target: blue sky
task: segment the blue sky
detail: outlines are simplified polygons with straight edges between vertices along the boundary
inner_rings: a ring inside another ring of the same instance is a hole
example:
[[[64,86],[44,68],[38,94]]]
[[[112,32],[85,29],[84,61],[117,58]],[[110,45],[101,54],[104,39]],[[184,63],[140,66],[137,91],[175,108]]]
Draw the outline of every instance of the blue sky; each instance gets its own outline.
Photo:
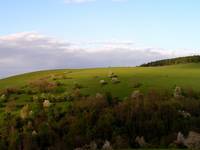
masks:
[[[45,40],[52,40],[52,39],[72,44],[79,43],[78,45],[73,46],[77,53],[81,52],[77,50],[83,50],[92,49],[100,51],[113,46],[124,51],[124,45],[127,45],[127,41],[133,44],[128,46],[128,50],[139,51],[137,47],[140,47],[140,51],[145,51],[141,48],[150,49],[155,49],[156,53],[162,51],[161,53],[168,53],[164,56],[169,57],[176,55],[181,55],[183,50],[185,55],[192,53],[198,54],[198,50],[200,46],[199,38],[200,34],[200,0],[82,0],[81,2],[77,2],[77,0],[63,0],[2,0],[0,7],[0,40],[3,36],[3,40],[0,43],[0,52],[3,53],[11,49],[10,45],[14,42],[7,39],[13,38],[11,39],[19,45],[15,49],[18,49],[24,41],[29,41],[33,36],[38,38],[39,36],[40,43]],[[82,67],[81,65],[63,66],[53,64],[50,66],[48,65],[41,68],[39,67],[33,67],[30,71],[40,69],[71,67]],[[18,61],[6,55],[0,59],[4,64]],[[7,70],[4,74],[9,75],[15,73],[19,73],[29,71],[20,65],[19,68],[21,68],[12,73]],[[109,65],[109,63],[105,64],[98,63],[96,66],[104,66]],[[141,62],[158,58],[157,57],[153,58],[145,59]],[[137,65],[134,63],[121,64],[121,65]],[[38,47],[32,51],[41,51]],[[12,47],[12,53],[15,53],[13,45]],[[91,42],[96,42],[97,43],[92,45]],[[86,64],[83,67],[91,66]],[[113,63],[112,65],[120,65]],[[43,37],[41,41],[41,36]]]
[[[199,48],[200,22],[200,0],[126,0],[119,2],[114,2],[111,0],[97,0],[93,2],[87,2],[79,4],[75,3],[65,3],[64,0],[7,0],[1,2],[0,9],[0,19],[1,17],[0,26],[0,35],[26,31],[36,31],[50,35],[61,37],[70,40],[108,40],[112,39],[125,40],[132,40],[149,46],[153,46],[165,48],[186,48],[191,49]]]

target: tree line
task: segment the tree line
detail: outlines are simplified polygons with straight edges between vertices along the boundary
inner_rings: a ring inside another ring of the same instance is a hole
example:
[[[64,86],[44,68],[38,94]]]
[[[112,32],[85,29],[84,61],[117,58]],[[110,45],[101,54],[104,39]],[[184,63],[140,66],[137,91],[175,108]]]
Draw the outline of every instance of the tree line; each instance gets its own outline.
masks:
[[[200,56],[198,55],[194,55],[196,56],[179,57],[177,58],[167,59],[155,61],[140,65],[142,66],[140,67],[144,67],[159,66],[173,65],[178,64],[193,63],[199,63],[200,61]]]

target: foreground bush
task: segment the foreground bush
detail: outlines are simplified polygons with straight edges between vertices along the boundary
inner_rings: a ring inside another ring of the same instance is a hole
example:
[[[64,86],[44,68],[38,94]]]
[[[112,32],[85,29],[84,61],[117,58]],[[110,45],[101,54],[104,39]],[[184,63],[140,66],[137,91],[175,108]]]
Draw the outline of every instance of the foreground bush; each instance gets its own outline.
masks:
[[[154,91],[144,94],[139,91],[134,91],[130,96],[130,97],[123,101],[113,97],[110,93],[102,94],[98,93],[95,97],[72,93],[72,97],[71,101],[60,101],[63,105],[68,105],[62,109],[56,105],[56,104],[52,97],[51,102],[46,99],[38,100],[38,97],[34,97],[34,106],[24,105],[20,114],[14,114],[9,111],[3,114],[2,122],[0,125],[0,149],[59,149],[64,150],[68,149],[83,148],[92,145],[98,149],[105,148],[111,148],[118,149],[122,148],[153,147],[163,147],[176,146],[174,142],[179,131],[185,135],[192,131],[200,132],[200,102],[194,93],[194,97],[186,95],[180,99],[173,96],[173,93],[164,93],[162,94]],[[185,117],[182,112],[190,114],[189,116]]]

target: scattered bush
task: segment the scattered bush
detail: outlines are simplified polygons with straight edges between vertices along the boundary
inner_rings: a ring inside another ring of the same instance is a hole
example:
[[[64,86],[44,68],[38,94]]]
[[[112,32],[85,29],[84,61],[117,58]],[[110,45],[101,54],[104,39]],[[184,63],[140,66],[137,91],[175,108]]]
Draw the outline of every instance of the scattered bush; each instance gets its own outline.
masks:
[[[109,72],[108,75],[109,78],[117,78],[118,76],[112,72]]]
[[[6,112],[11,112],[15,110],[16,108],[16,103],[13,99],[12,101],[7,102],[5,109]]]
[[[112,77],[111,82],[114,84],[120,83],[120,80],[116,77]]]
[[[13,87],[9,87],[11,88],[7,88],[3,90],[3,94],[7,95],[8,96],[12,94],[21,94],[21,90],[19,88]]]
[[[33,96],[32,97],[32,101],[34,102],[38,102],[39,100],[39,96],[35,95]]]
[[[29,111],[30,111],[29,105],[25,105],[21,110],[20,112],[20,116],[22,119],[26,119],[29,115]]]
[[[99,83],[102,85],[106,85],[108,83],[104,80],[100,80]]]
[[[51,104],[49,101],[50,100],[44,100],[43,105],[44,108],[48,108],[52,105]]]
[[[133,91],[133,93],[131,94],[131,98],[134,99],[142,99],[143,98],[143,94],[138,90],[137,90]]]
[[[140,88],[142,85],[142,83],[138,82],[137,82],[133,84],[133,88]]]
[[[181,87],[179,87],[177,86],[174,90],[174,96],[175,98],[179,98],[182,97],[182,91]]]
[[[53,93],[60,94],[65,92],[66,90],[67,89],[63,86],[59,86],[55,88],[52,92]]]
[[[196,132],[192,131],[190,131],[188,136],[186,140],[185,139],[185,144],[189,149],[198,150],[200,149],[200,134]]]
[[[80,89],[84,87],[82,85],[78,83],[74,83],[74,85],[73,89]]]
[[[102,150],[113,150],[113,149],[109,141],[106,140],[103,146],[102,145]]]
[[[57,86],[61,86],[64,85],[61,81],[57,81],[55,82]]]
[[[95,95],[96,99],[103,99],[104,97],[104,95],[100,93],[96,93],[96,97]]]
[[[82,96],[81,92],[79,88],[75,89],[74,89],[71,95],[73,97],[76,99],[81,97]]]
[[[114,142],[113,147],[115,149],[127,149],[129,147],[128,138],[124,138],[121,136],[115,136],[113,139],[113,144]]]
[[[30,83],[30,86],[36,89],[40,92],[50,92],[54,90],[57,86],[57,84],[53,82],[49,82],[49,81],[42,79],[38,79],[40,80],[36,80]]]
[[[147,147],[147,144],[143,136],[139,137],[138,135],[135,140],[136,143],[142,148]]]
[[[15,101],[8,101],[6,113],[2,113],[2,123],[0,123],[0,146],[5,146],[5,149],[9,149],[12,142],[13,147],[20,146],[37,149],[73,149],[77,147],[83,148],[102,149],[100,148],[107,149],[117,148],[121,149],[143,147],[148,147],[151,145],[155,147],[168,147],[176,138],[177,131],[181,131],[182,133],[186,134],[193,129],[196,131],[200,131],[199,123],[200,109],[199,110],[200,102],[198,99],[186,97],[184,96],[181,100],[173,97],[172,93],[162,94],[155,91],[151,91],[147,94],[144,94],[138,90],[134,91],[130,96],[123,100],[115,98],[109,93],[102,94],[98,93],[94,96],[85,96],[80,93],[80,89],[76,88],[72,93],[65,92],[65,93],[55,95],[48,93],[37,94],[32,97],[34,103],[31,107],[27,105],[23,105],[19,114],[11,112],[15,110]],[[198,145],[199,140],[188,140],[191,145]],[[193,139],[194,135],[189,134],[188,139]],[[178,136],[177,141],[181,141],[182,136]],[[197,141],[197,144],[191,143],[191,141]],[[63,102],[61,103],[57,103],[53,106],[54,102]],[[189,113],[191,117],[187,117]]]
[[[4,94],[0,96],[0,103],[2,103],[7,102],[7,98],[5,94]]]

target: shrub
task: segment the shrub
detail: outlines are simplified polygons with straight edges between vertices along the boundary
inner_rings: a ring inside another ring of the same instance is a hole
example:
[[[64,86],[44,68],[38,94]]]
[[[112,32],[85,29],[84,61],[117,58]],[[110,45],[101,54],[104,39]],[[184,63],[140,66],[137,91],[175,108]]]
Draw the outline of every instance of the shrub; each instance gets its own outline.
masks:
[[[77,100],[73,102],[73,107],[76,111],[77,110],[81,111],[86,110],[99,111],[108,106],[108,104],[106,100],[107,99],[102,98],[104,99],[98,99],[97,97],[97,99],[93,97],[88,97],[86,98]]]
[[[135,141],[139,146],[144,148],[145,146],[146,148],[147,144],[143,136],[139,137],[138,135],[135,140]]]
[[[103,146],[102,145],[102,150],[113,150],[113,149],[109,141],[106,140]]]
[[[74,85],[73,89],[80,89],[84,87],[82,85],[78,83],[74,83]]]
[[[116,77],[112,77],[111,82],[114,84],[120,83],[120,80]]]
[[[133,88],[140,88],[142,85],[142,83],[138,82],[137,82],[133,84]]]
[[[108,75],[109,78],[117,78],[118,76],[113,73],[114,72],[109,72]]]
[[[37,89],[39,92],[49,92],[53,90],[57,87],[57,84],[53,82],[50,82],[44,79],[38,79],[40,80],[36,80],[30,83],[30,86]]]
[[[99,83],[102,85],[106,85],[108,83],[104,80],[100,80]]]
[[[200,134],[196,132],[192,131],[190,131],[187,138],[185,142],[185,145],[190,149],[199,150],[200,148]]]
[[[80,98],[82,95],[80,89],[74,89],[72,93],[72,97],[76,99],[76,98]]]
[[[29,105],[25,105],[21,110],[20,112],[20,116],[22,119],[26,119],[29,115],[29,110],[30,112],[29,107]]]
[[[11,88],[7,88],[3,90],[3,94],[7,95],[14,94],[20,94],[20,89],[15,87],[9,87]]]
[[[94,96],[84,96],[80,94],[80,89],[76,89],[78,96],[74,93],[64,93],[55,95],[47,93],[44,93],[39,96],[36,95],[32,98],[35,99],[30,111],[27,105],[22,106],[20,114],[16,113],[12,106],[15,101],[11,101],[6,104],[11,106],[10,111],[3,113],[4,109],[1,109],[3,117],[2,124],[0,122],[0,142],[4,138],[3,147],[4,143],[7,150],[9,143],[15,143],[16,138],[13,138],[11,133],[15,131],[20,135],[19,142],[25,145],[36,149],[74,149],[75,147],[88,148],[90,142],[93,141],[97,142],[98,149],[103,147],[105,139],[111,141],[113,148],[125,149],[132,148],[138,148],[135,142],[135,138],[138,136],[138,143],[142,146],[148,147],[152,146],[157,147],[166,147],[175,140],[177,131],[181,131],[185,134],[191,130],[200,131],[200,118],[200,101],[196,99],[185,97],[182,100],[173,98],[171,93],[162,94],[156,91],[151,91],[147,94],[144,94],[139,91],[133,91],[132,95],[124,100],[118,99],[114,97],[109,93],[102,94],[98,93]],[[53,106],[54,102],[59,102],[65,100],[66,98],[67,102],[57,104]],[[190,144],[194,145],[193,140],[189,140]],[[94,142],[92,147],[96,148],[96,144]],[[71,97],[73,101],[68,101]],[[199,139],[196,144],[199,145]],[[188,113],[192,116],[188,117]],[[141,137],[144,136],[145,140]],[[187,117],[183,117],[185,114]]]
[[[60,93],[58,94],[63,93],[64,93],[66,89],[64,88],[66,87],[59,86],[55,88],[52,92],[53,93]]]
[[[5,94],[4,94],[0,96],[0,103],[2,103],[7,102],[7,98]]]
[[[63,99],[63,101],[72,101],[73,99],[70,93],[66,92],[65,91],[62,95]]]
[[[49,98],[49,94],[42,93],[39,98],[39,100],[44,100]]]
[[[64,85],[61,81],[57,81],[55,82],[57,86],[61,86]]]
[[[52,105],[51,104],[49,101],[50,100],[44,100],[43,105],[44,108],[48,108]]]
[[[138,90],[134,90],[136,91],[133,91],[132,95],[131,93],[131,98],[134,99],[143,99],[143,94]]]
[[[96,93],[95,97],[96,99],[100,99],[104,98],[104,95],[100,93]]]
[[[37,95],[33,95],[32,98],[33,103],[34,102],[38,102],[39,101],[39,97]]]
[[[113,138],[113,148],[116,149],[127,149],[129,146],[128,139],[126,138],[121,137],[123,136],[117,136]]]
[[[182,97],[182,91],[181,87],[177,86],[174,90],[174,96],[175,98],[179,98]]]
[[[9,101],[6,105],[5,111],[7,112],[11,112],[15,110],[16,108],[16,103],[13,99],[12,101]]]
[[[111,77],[115,74],[111,71],[109,71],[108,76],[109,78],[113,78]]]

